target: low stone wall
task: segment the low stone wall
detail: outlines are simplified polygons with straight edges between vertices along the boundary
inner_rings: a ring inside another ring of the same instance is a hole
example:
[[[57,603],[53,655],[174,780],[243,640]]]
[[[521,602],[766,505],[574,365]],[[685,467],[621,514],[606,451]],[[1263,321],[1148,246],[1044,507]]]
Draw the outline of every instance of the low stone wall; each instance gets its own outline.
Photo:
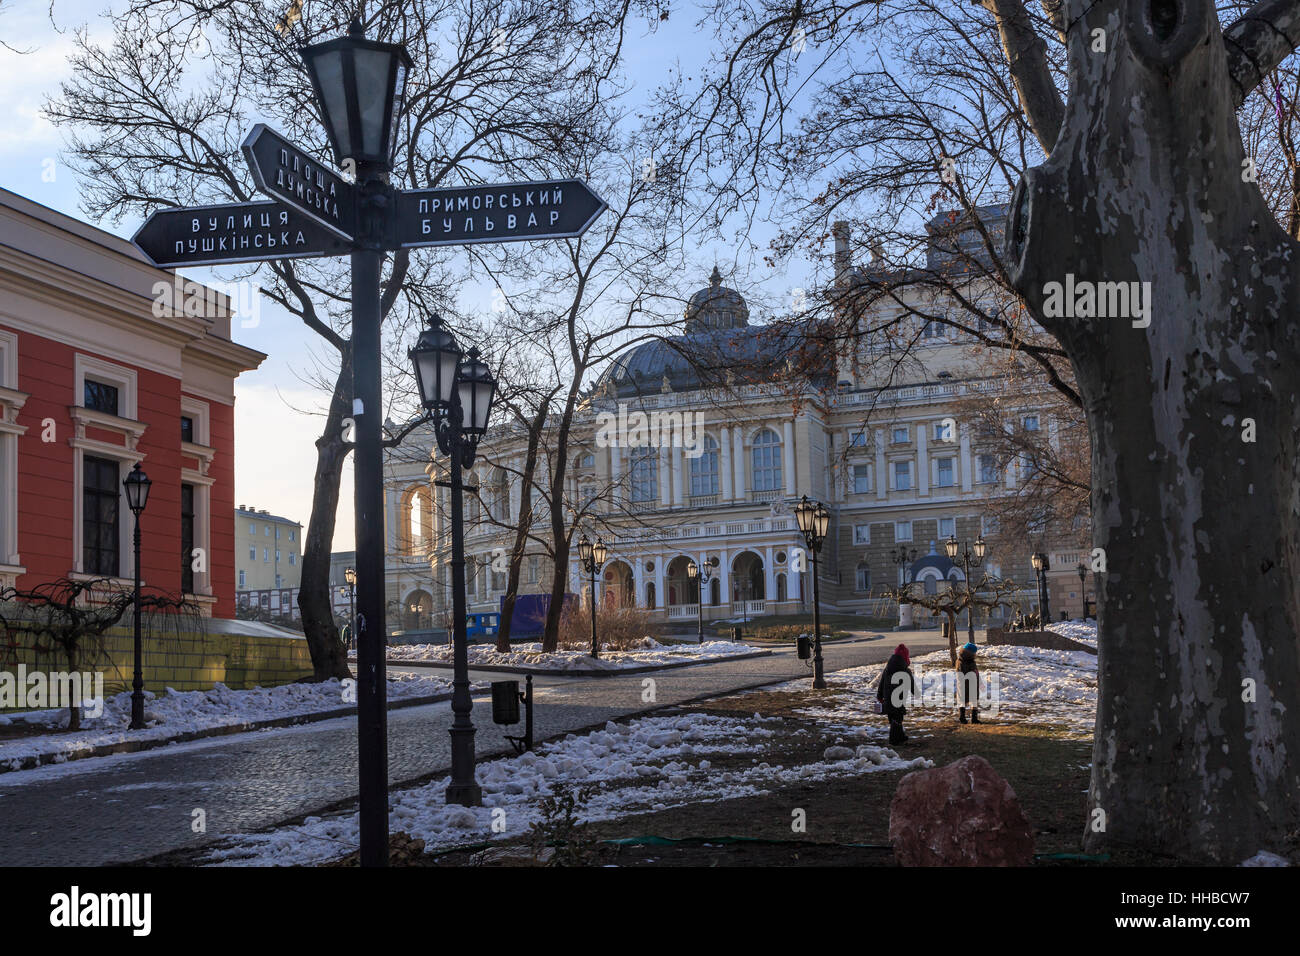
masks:
[[[1084,651],[1096,655],[1097,649],[1051,631],[1007,631],[999,627],[989,627],[987,631],[986,644],[991,645],[1010,645],[1038,647],[1048,649],[1074,651]]]
[[[204,625],[215,625],[215,630],[174,630],[161,625],[143,638],[143,677],[147,690],[161,693],[167,686],[179,691],[209,689],[218,681],[234,689],[284,684],[312,676],[310,655],[305,638],[255,623],[241,631],[244,622],[205,620]],[[130,689],[133,667],[133,632],[129,625],[112,628],[102,641],[102,648],[80,664],[78,671],[102,672],[106,696]],[[25,665],[27,670],[64,671],[69,667],[61,652],[38,653],[32,649],[29,635],[15,635],[18,647],[0,647],[0,670],[16,674],[18,665]]]

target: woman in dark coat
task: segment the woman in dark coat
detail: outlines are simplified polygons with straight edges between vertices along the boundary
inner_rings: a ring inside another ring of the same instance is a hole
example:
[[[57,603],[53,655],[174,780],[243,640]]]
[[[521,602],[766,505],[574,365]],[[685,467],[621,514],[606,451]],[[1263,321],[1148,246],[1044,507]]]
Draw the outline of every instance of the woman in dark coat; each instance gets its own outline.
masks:
[[[910,669],[910,654],[905,644],[899,644],[888,661],[878,685],[877,696],[889,721],[890,731],[889,743],[900,744],[909,739],[903,730],[902,722],[906,713],[905,701],[915,692],[914,677]]]
[[[967,643],[961,649],[957,665],[958,677],[957,697],[960,704],[959,722],[963,724],[967,723],[966,708],[972,706],[971,722],[979,723],[979,675],[976,660],[977,646],[973,643]]]

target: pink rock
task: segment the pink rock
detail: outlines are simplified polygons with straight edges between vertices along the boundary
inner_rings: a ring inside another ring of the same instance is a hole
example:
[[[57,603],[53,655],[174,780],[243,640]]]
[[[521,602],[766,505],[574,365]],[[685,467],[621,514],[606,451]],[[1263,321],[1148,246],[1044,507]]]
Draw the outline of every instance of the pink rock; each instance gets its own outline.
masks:
[[[903,866],[1027,866],[1033,863],[1034,845],[1033,831],[1011,786],[981,757],[972,754],[944,767],[910,773],[902,778],[891,804],[889,834],[898,863]]]

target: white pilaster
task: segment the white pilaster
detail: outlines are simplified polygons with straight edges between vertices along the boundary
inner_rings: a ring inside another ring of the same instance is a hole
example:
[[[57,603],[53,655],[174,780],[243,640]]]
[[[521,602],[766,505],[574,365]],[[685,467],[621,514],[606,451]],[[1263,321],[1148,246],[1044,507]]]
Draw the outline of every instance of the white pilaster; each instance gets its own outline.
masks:
[[[733,474],[731,440],[731,429],[723,426],[720,431],[719,455],[720,489],[722,502],[733,500]]]
[[[928,423],[924,422],[915,422],[917,452],[916,473],[916,486],[918,495],[927,495],[929,491],[930,467],[927,442],[928,436]]]
[[[793,421],[786,420],[783,424],[783,494],[788,497],[796,494],[797,480],[795,469],[795,457]]]
[[[684,450],[679,446],[675,446],[668,449],[669,453],[670,470],[672,486],[672,504],[679,507],[684,504]]]
[[[972,489],[972,466],[970,442],[970,432],[968,426],[962,426],[960,434],[960,461],[961,491],[968,494]]]
[[[776,574],[774,564],[773,548],[770,544],[764,547],[765,601],[776,601]]]
[[[670,458],[672,449],[667,446],[660,446],[658,453],[658,493],[661,506],[668,507],[673,503],[672,488],[672,470]]]
[[[884,429],[875,429],[874,436],[876,471],[876,496],[878,500],[885,500],[890,477],[887,471],[888,466],[886,461],[884,437]]]
[[[745,482],[744,437],[742,427],[733,428],[733,444],[735,472],[733,490],[733,500],[741,501],[745,500],[747,493]]]

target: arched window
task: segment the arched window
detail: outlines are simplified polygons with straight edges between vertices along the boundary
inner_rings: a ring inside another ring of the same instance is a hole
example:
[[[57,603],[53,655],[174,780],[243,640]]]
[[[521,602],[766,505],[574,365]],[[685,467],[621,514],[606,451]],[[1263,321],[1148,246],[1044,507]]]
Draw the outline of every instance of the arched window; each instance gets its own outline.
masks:
[[[778,573],[776,577],[776,586],[777,592],[776,601],[782,602],[787,600],[787,579],[785,573]]]
[[[720,581],[716,575],[710,582],[711,596],[711,605],[716,607],[720,605],[721,590]]]
[[[774,491],[782,489],[782,442],[778,435],[770,429],[764,429],[757,434],[753,441],[751,454],[753,491]]]
[[[631,500],[635,502],[646,502],[658,500],[658,455],[655,449],[643,447],[632,450],[630,460]]]
[[[703,450],[699,456],[690,459],[690,496],[695,497],[716,495],[719,491],[718,445],[710,435],[704,435]]]

